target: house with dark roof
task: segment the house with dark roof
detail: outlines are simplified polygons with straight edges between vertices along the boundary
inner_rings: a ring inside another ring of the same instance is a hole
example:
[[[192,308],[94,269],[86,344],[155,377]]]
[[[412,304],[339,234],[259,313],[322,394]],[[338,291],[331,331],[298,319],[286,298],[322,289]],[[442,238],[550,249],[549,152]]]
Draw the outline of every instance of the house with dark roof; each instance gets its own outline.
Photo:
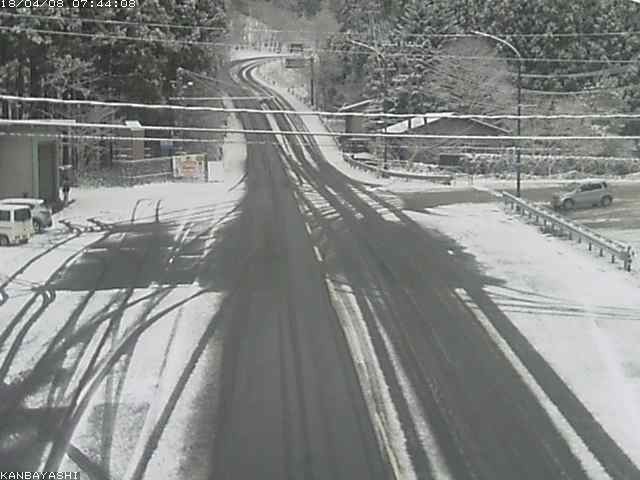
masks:
[[[510,132],[503,128],[477,119],[467,118],[456,118],[452,112],[441,112],[413,117],[388,126],[383,131],[387,133],[415,135],[474,136],[474,139],[456,138],[412,138],[402,137],[388,140],[388,145],[394,157],[404,160],[426,163],[433,163],[450,165],[457,164],[459,160],[464,154],[485,151],[489,149],[505,149],[513,146],[513,142],[508,139],[496,139],[495,137],[508,136]],[[486,139],[476,137],[487,137]]]

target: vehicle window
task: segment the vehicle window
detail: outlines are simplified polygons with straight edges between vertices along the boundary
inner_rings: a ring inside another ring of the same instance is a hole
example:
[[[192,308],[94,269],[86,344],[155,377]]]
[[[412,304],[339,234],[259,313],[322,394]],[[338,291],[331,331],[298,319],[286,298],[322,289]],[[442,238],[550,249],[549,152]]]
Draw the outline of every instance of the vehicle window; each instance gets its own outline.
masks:
[[[14,215],[15,221],[22,221],[29,220],[31,217],[31,213],[29,209],[27,208],[23,208],[25,209],[19,209],[14,211]]]
[[[590,185],[586,184],[588,185],[582,185],[579,190],[582,192],[589,191],[590,189]]]
[[[0,210],[0,221],[6,222],[10,221],[10,211],[4,210]]]
[[[602,182],[602,188],[608,188],[607,184],[606,182]]]

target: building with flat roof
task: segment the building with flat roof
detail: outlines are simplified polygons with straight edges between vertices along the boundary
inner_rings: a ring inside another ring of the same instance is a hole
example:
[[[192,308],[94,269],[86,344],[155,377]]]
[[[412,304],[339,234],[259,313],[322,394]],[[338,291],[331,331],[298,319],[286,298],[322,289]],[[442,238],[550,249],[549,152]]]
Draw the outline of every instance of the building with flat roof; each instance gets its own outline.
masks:
[[[59,195],[62,140],[59,135],[66,133],[65,124],[73,125],[74,120],[50,120],[56,124],[51,126],[41,124],[48,121],[37,119],[40,125],[24,124],[6,124],[0,125],[0,198],[11,197],[26,197],[40,198],[52,203],[59,201]]]

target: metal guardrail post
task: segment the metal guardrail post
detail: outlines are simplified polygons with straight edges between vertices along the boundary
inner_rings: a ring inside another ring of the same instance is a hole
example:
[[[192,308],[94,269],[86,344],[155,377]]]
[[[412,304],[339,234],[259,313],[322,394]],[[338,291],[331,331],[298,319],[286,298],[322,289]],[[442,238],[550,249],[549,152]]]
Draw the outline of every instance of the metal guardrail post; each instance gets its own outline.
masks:
[[[624,261],[624,269],[627,271],[631,271],[632,253],[631,247],[629,245],[627,248],[626,255]]]
[[[615,263],[616,258],[622,260],[624,269],[630,272],[633,253],[631,246],[623,244],[606,238],[601,235],[575,223],[530,204],[525,200],[517,198],[506,192],[503,192],[503,198],[505,205],[510,205],[512,210],[515,208],[522,216],[526,215],[528,219],[535,218],[536,226],[542,217],[543,229],[547,231],[547,221],[552,234],[556,231],[561,234],[565,232],[570,240],[576,239],[580,245],[584,239],[588,244],[589,251],[593,251],[593,244],[599,247],[599,256],[603,258],[605,249],[611,256],[611,263]]]

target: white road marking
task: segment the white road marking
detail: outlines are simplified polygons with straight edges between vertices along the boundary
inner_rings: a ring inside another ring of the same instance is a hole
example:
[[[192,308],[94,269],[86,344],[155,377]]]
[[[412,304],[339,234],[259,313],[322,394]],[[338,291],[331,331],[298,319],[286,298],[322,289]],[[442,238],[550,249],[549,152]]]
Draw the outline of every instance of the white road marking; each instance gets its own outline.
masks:
[[[323,262],[323,258],[321,253],[317,246],[315,245],[313,246],[314,252],[316,257],[319,262]]]
[[[367,300],[378,330],[379,331],[389,355],[390,360],[397,377],[403,396],[407,402],[409,412],[412,422],[415,427],[422,447],[427,456],[431,466],[431,472],[434,480],[451,480],[454,478],[450,471],[443,454],[433,433],[433,430],[420,404],[414,388],[410,381],[398,356],[395,348],[388,335],[386,330],[368,300]]]
[[[480,324],[486,331],[492,340],[513,366],[517,373],[540,403],[558,432],[567,443],[571,451],[578,460],[589,477],[594,480],[612,480],[602,465],[590,450],[583,440],[556,406],[509,345],[478,306],[463,288],[456,288],[455,293],[459,300],[463,302],[473,313]]]
[[[308,234],[311,235],[312,235],[312,230],[309,224],[305,222],[305,228]]]
[[[367,325],[363,315],[351,290],[342,287],[337,287],[329,277],[325,277],[325,282],[333,305],[346,337],[369,412],[381,450],[389,457],[395,480],[418,480],[413,464],[406,447],[406,438],[399,417],[370,337]]]

